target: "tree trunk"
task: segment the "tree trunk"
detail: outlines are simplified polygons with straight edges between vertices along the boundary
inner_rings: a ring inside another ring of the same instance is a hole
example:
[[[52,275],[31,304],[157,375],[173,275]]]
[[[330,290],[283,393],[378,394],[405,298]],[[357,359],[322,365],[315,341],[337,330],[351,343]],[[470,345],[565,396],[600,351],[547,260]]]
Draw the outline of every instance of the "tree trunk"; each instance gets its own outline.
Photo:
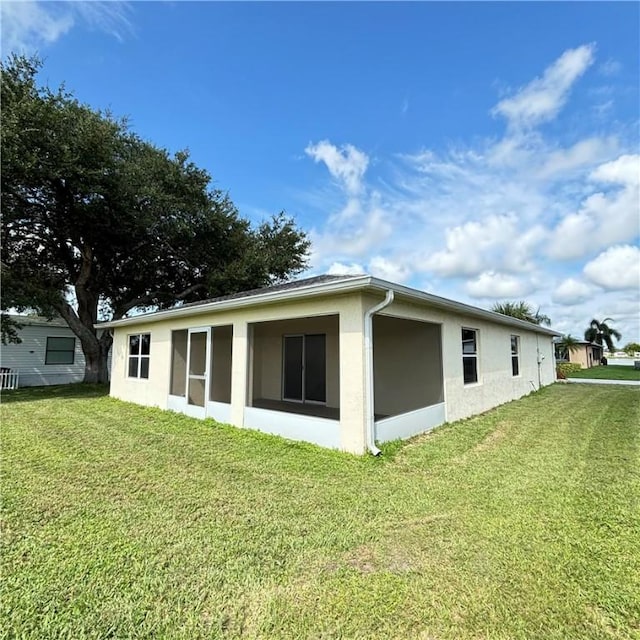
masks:
[[[107,384],[109,381],[108,358],[109,351],[112,343],[112,336],[107,331],[99,338],[96,337],[81,339],[82,346],[85,359],[85,370],[83,383],[92,383]]]
[[[93,324],[96,323],[98,300],[82,287],[76,287],[76,297],[78,301],[79,314],[64,300],[57,306],[57,310],[80,340],[85,360],[85,370],[83,382],[88,383],[109,383],[109,374],[107,362],[109,352],[113,340],[110,331],[104,331],[99,338]]]

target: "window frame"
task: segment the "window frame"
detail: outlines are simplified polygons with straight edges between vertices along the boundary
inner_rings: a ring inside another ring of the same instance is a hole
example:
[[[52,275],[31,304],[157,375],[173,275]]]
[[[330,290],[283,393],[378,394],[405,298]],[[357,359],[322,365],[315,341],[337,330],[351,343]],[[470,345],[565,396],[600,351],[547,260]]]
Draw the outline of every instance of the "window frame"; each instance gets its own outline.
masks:
[[[150,355],[151,335],[149,331],[144,333],[128,334],[127,339],[128,349],[126,363],[126,375],[127,379],[136,380],[148,380],[150,373]],[[137,353],[132,353],[132,339],[138,338]],[[131,375],[131,363],[136,361],[135,371],[135,375]],[[146,375],[143,375],[143,362],[147,362],[146,371]],[[147,353],[142,353],[143,349],[143,344],[147,342]],[[148,341],[143,340],[144,336],[148,338]]]
[[[479,363],[479,329],[463,326],[461,328],[461,342],[463,378],[463,382],[464,386],[468,386],[475,385],[480,383]],[[474,362],[474,369],[475,379],[466,381],[465,361],[469,361]],[[472,332],[474,335],[472,339],[474,351],[470,352],[465,350],[465,344],[471,342],[471,340],[465,338],[465,332]]]
[[[512,377],[520,377],[521,373],[520,362],[520,336],[515,334],[511,334],[510,338],[511,342],[511,361]],[[514,339],[515,341],[515,352],[514,349]]]
[[[66,366],[75,364],[75,360],[76,338],[73,336],[47,336],[45,350],[45,365],[52,366],[61,365]],[[71,362],[49,362],[49,353],[71,353]],[[68,340],[72,341],[72,349],[54,349],[50,347],[50,340]]]

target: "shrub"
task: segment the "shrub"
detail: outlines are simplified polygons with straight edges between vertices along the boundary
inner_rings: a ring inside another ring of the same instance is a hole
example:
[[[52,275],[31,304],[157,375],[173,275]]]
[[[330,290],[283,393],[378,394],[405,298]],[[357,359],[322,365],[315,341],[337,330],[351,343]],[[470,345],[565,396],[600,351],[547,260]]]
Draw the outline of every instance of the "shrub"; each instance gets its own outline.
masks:
[[[565,379],[575,373],[580,371],[581,367],[578,363],[558,363],[556,369],[557,379]]]

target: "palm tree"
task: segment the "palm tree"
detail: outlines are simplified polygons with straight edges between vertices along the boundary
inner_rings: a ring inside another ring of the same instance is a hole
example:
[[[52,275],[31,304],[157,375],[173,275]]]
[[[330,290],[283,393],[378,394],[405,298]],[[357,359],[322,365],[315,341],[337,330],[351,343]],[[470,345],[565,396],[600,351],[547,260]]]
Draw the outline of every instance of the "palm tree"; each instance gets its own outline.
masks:
[[[533,307],[525,301],[508,301],[500,303],[495,303],[491,309],[494,312],[509,316],[539,325],[550,325],[551,321],[549,317],[540,313],[540,309],[534,312]]]
[[[556,358],[560,360],[570,360],[569,353],[579,350],[580,345],[580,341],[568,333],[555,343],[556,349]]]
[[[614,322],[614,320],[610,318],[606,318],[600,322],[596,319],[592,319],[589,326],[585,332],[584,336],[586,341],[590,342],[594,342],[601,346],[605,343],[609,351],[613,353],[614,349],[613,338],[620,341],[621,335],[619,332],[608,325],[607,322]]]

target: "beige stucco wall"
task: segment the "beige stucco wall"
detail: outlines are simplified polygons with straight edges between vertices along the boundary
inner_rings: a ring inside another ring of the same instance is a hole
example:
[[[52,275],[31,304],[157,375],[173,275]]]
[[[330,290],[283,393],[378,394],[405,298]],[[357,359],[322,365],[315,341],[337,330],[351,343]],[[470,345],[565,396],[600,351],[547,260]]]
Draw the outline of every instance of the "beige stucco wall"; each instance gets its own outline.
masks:
[[[331,322],[326,316],[338,316],[339,332],[332,331],[331,342],[327,336],[332,372],[336,370],[336,339],[338,373],[328,376],[328,393],[332,403],[338,398],[340,413],[341,449],[358,454],[365,452],[365,398],[364,315],[366,310],[379,302],[383,297],[349,293],[301,301],[282,302],[243,309],[168,319],[153,323],[143,322],[136,326],[115,328],[114,335],[111,394],[115,397],[141,404],[166,408],[169,391],[171,356],[171,329],[233,325],[232,377],[230,423],[243,427],[245,406],[250,403],[252,367],[264,367],[263,363],[251,359],[252,324],[257,323],[322,316],[310,322],[325,325]],[[405,302],[397,301],[383,311],[383,315],[417,320],[441,325],[442,347],[442,364],[447,421],[451,421],[479,413],[528,393],[542,385],[551,384],[555,379],[552,337]],[[127,379],[127,336],[133,333],[151,333],[151,363],[149,380]],[[461,330],[462,326],[479,330],[479,382],[464,386],[462,373]],[[511,377],[511,338],[512,334],[520,336],[520,376]],[[281,366],[281,342],[272,341],[273,360]],[[538,349],[543,359],[539,368],[537,362]],[[275,380],[280,384],[280,374]]]
[[[569,352],[569,362],[578,364],[583,368],[587,368],[595,366],[600,366],[600,357],[594,357],[593,352],[593,348],[589,345],[579,345],[578,349]],[[589,362],[589,354],[591,354],[591,365]]]
[[[317,317],[318,327],[327,322],[324,316],[339,316],[340,337],[328,339],[328,359],[331,352],[332,371],[336,372],[335,361],[339,361],[338,371],[327,378],[327,390],[332,402],[336,401],[341,410],[341,449],[358,454],[365,452],[364,425],[364,384],[363,380],[364,362],[362,339],[364,309],[360,293],[353,293],[300,301],[281,302],[255,307],[210,313],[189,317],[180,317],[116,328],[114,334],[111,396],[144,405],[167,408],[171,370],[171,331],[196,327],[233,325],[231,412],[230,422],[238,427],[244,425],[244,408],[250,401],[250,383],[252,366],[261,366],[250,358],[251,325],[255,323]],[[150,376],[148,380],[127,378],[127,357],[128,335],[136,333],[151,333],[151,353]],[[281,342],[276,360],[281,363]],[[336,356],[336,338],[339,354]]]
[[[282,398],[283,335],[322,333],[326,334],[326,404],[330,407],[339,407],[339,317],[335,315],[254,324],[253,327],[254,358],[253,363],[253,397],[277,400]]]
[[[555,379],[554,350],[551,337],[518,328],[500,325],[487,321],[398,301],[383,311],[384,314],[437,323],[442,325],[443,365],[447,421],[452,421],[480,413],[498,405],[523,396],[538,388],[537,347],[543,357],[540,367],[540,379],[542,386],[553,383]],[[463,380],[461,336],[462,327],[478,330],[478,384],[465,385]],[[511,335],[518,335],[520,339],[520,375],[516,377],[511,376]]]
[[[443,401],[443,384],[441,358],[440,326],[436,324],[389,317],[380,315],[373,318],[375,413],[384,416],[391,416],[439,403]]]

